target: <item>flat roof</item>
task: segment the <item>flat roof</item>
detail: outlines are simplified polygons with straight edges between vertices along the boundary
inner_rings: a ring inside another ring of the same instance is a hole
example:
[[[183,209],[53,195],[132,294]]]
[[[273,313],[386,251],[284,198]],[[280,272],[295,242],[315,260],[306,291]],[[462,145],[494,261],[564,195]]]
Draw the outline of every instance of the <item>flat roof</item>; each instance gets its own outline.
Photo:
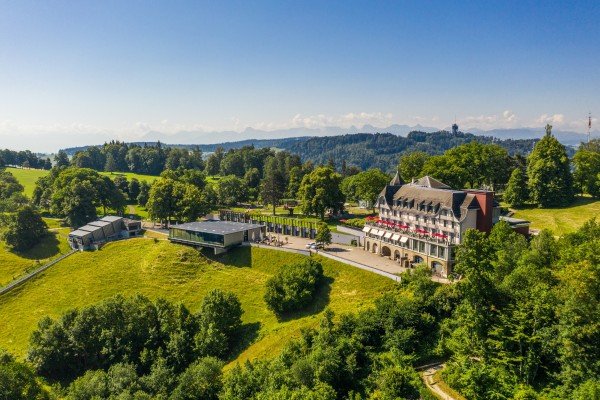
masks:
[[[171,226],[171,228],[198,232],[202,232],[225,235],[226,234],[241,232],[251,229],[261,228],[263,225],[245,223],[226,221],[198,221]]]

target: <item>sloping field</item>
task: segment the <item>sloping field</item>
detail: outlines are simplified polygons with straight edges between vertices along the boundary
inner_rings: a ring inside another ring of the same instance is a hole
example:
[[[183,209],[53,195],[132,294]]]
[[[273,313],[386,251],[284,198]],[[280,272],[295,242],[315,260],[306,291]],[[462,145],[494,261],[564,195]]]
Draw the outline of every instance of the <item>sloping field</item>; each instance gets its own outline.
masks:
[[[572,205],[565,207],[541,209],[543,208],[532,208],[514,209],[515,213],[514,217],[525,219],[531,221],[531,228],[536,229],[548,229],[552,230],[554,234],[560,236],[575,231],[588,220],[594,217],[600,218],[600,201],[589,198],[578,198]]]
[[[24,194],[29,197],[31,197],[33,193],[35,186],[36,181],[41,177],[45,176],[49,174],[49,170],[33,169],[23,169],[19,168],[7,167],[6,170],[15,176],[15,177],[24,187]]]
[[[70,249],[67,242],[68,228],[60,228],[50,233],[50,235],[43,239],[34,247],[26,252],[20,253],[11,252],[0,240],[0,286],[4,286],[11,281],[20,276],[25,274],[28,270],[35,268],[44,264],[52,259],[56,258],[61,254],[67,253]]]
[[[329,282],[321,289],[318,300],[311,309],[280,322],[266,307],[263,298],[265,281],[285,264],[301,259],[303,256],[266,249],[238,248],[214,261],[207,259],[192,248],[150,239],[133,239],[112,243],[97,252],[78,253],[61,262],[30,282],[0,298],[0,347],[20,356],[25,356],[29,337],[39,319],[46,315],[55,317],[72,307],[88,305],[118,293],[129,295],[140,293],[152,298],[163,297],[176,302],[181,301],[195,311],[204,295],[214,287],[234,292],[240,299],[244,311],[243,320],[247,344],[240,345],[237,361],[276,354],[290,338],[299,334],[301,328],[316,325],[324,308],[329,306],[335,313],[352,312],[370,305],[378,295],[391,288],[394,283],[383,277],[324,258],[320,258]]]

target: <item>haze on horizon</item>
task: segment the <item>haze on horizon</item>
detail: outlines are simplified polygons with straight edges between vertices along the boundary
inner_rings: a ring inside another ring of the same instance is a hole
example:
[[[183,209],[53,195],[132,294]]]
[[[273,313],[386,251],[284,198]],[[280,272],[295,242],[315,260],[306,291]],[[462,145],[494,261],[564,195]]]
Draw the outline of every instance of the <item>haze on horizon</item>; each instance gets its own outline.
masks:
[[[180,132],[206,132],[214,144],[219,138],[211,132],[226,131],[243,132],[246,127],[267,131],[360,127],[366,124],[382,127],[399,124],[446,128],[456,119],[463,129],[541,127],[549,122],[562,131],[586,132],[588,111],[594,116],[600,115],[600,16],[600,3],[593,1],[557,4],[512,1],[499,4],[443,2],[261,2],[254,4],[246,2],[63,2],[3,1],[0,16],[0,147],[27,148],[37,151],[53,151],[60,147],[98,143],[108,138],[138,140],[150,131],[170,135]]]

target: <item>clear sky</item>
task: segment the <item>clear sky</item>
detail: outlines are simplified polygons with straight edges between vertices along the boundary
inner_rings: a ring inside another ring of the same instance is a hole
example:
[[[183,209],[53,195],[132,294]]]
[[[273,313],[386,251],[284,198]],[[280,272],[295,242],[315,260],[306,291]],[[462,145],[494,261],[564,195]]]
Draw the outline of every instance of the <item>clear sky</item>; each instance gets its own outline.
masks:
[[[559,129],[585,132],[588,111],[600,116],[600,1],[557,2],[489,1],[456,2],[256,1],[138,1],[18,1],[0,1],[0,137],[13,134],[107,133],[129,138],[153,130],[170,133],[182,130],[243,130],[246,126],[268,130],[294,127],[347,126],[369,123],[381,127],[394,123],[446,127],[456,118],[461,125],[485,129],[543,125],[550,121]]]

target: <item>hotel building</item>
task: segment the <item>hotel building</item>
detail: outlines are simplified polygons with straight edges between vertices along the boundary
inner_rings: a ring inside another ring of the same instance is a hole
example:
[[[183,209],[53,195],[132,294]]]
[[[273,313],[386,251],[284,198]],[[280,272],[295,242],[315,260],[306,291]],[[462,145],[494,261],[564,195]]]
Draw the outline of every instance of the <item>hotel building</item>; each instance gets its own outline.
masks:
[[[435,275],[447,277],[452,271],[456,246],[460,244],[467,229],[476,229],[487,233],[500,218],[500,208],[494,197],[494,192],[483,190],[454,190],[447,185],[428,176],[423,177],[417,181],[404,184],[397,174],[383,190],[376,203],[380,217],[369,219],[363,230],[365,233],[364,250],[398,261],[403,267],[410,267],[415,264],[424,263],[431,267]]]

